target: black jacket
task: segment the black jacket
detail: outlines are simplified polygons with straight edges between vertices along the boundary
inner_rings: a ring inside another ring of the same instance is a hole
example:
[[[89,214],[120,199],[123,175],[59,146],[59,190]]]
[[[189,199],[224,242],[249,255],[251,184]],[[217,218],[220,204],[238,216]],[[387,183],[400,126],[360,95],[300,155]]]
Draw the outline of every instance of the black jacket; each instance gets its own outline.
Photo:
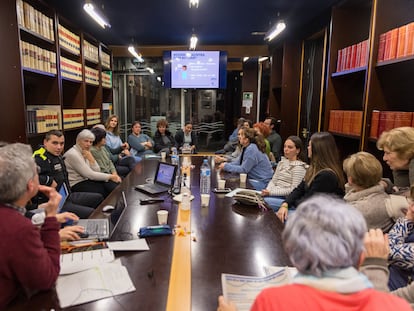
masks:
[[[164,143],[163,138],[161,134],[157,129],[154,136],[154,152],[157,153],[161,151],[163,149],[169,149],[175,146],[177,148],[175,140],[170,131],[166,130],[165,133],[165,137],[167,137],[169,141],[167,144]]]
[[[184,131],[181,129],[176,132],[175,137],[176,144],[178,149],[182,148],[184,144]],[[191,131],[191,141],[190,146],[195,146],[195,151],[197,150],[197,146],[198,142],[196,133],[193,131]]]
[[[39,183],[42,185],[50,186],[54,180],[57,184],[56,189],[59,189],[64,182],[70,192],[70,187],[69,183],[67,170],[62,156],[56,156],[50,153],[43,147],[41,147],[32,154],[36,163],[40,168],[39,179]],[[39,192],[38,199],[38,204],[45,202],[48,200],[44,195]]]

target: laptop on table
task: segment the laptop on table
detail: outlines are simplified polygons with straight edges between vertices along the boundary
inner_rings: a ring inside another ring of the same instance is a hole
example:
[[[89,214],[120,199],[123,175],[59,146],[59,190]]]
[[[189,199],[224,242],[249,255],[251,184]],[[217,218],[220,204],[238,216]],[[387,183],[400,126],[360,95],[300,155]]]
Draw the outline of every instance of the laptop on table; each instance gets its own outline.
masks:
[[[135,186],[136,191],[137,190],[143,191],[150,194],[157,194],[169,191],[174,186],[177,167],[177,165],[159,161],[158,163],[154,178],[154,183],[150,184],[150,183],[142,184]]]
[[[35,208],[37,209],[28,210],[26,216],[32,219],[32,223],[36,225],[39,225],[43,223],[46,216],[45,211],[43,208]],[[69,192],[65,183],[63,183],[59,189],[58,192],[61,196],[61,200],[60,201],[57,209],[57,213],[62,213],[63,205],[64,205],[66,200],[69,195]]]
[[[115,208],[111,213],[110,218],[100,219],[80,219],[76,224],[85,228],[85,230],[88,234],[88,236],[84,238],[89,239],[107,240],[111,237],[120,221],[121,218],[124,211],[127,206],[127,202],[124,190],[122,193],[121,197],[117,202]]]
[[[61,200],[58,206],[57,213],[61,213],[62,211],[63,205],[65,204],[66,200],[69,195],[69,192],[65,183],[63,183],[59,189],[58,192],[61,196]]]

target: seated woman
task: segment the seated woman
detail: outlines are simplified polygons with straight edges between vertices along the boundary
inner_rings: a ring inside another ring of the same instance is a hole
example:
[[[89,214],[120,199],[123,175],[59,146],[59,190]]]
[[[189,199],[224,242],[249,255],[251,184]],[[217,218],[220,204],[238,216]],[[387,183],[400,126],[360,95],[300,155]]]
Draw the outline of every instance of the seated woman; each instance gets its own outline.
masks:
[[[385,191],[383,185],[380,183],[383,171],[381,164],[374,156],[366,152],[359,152],[346,158],[343,163],[343,168],[348,182],[345,186],[346,193],[343,199],[352,205],[362,213],[367,223],[368,229],[374,229],[379,228],[385,233],[389,231],[398,217],[404,216],[403,210],[407,210],[407,200],[403,196],[388,195]]]
[[[265,144],[263,140],[263,136],[257,134],[254,129],[248,128],[241,128],[238,133],[239,141],[242,147],[242,151],[239,157],[230,163],[220,163],[219,168],[229,172],[240,173],[246,173],[250,182],[256,190],[261,190],[266,187],[266,186],[272,178],[273,172],[269,159],[264,152]]]
[[[128,138],[127,142],[131,148],[130,151],[133,156],[136,156],[143,157],[147,154],[153,154],[152,150],[154,145],[154,142],[151,137],[143,133],[141,133],[141,123],[138,121],[133,121],[131,129],[132,131]]]
[[[281,205],[285,200],[287,195],[289,195],[302,181],[305,175],[308,166],[304,161],[302,140],[297,136],[289,136],[284,143],[284,155],[278,163],[272,179],[267,186],[261,193],[268,205],[276,212],[277,212]]]
[[[192,130],[193,126],[190,122],[186,122],[184,128],[177,131],[175,135],[175,139],[178,150],[183,153],[196,153],[197,145],[198,142],[196,133]]]
[[[105,146],[106,142],[106,131],[100,128],[94,128],[90,131],[95,135],[95,139],[91,148],[91,152],[96,161],[100,165],[101,172],[110,174],[119,175],[115,166],[111,160],[109,152]],[[127,177],[126,176],[121,177]]]
[[[377,142],[377,148],[384,151],[383,159],[392,170],[393,174],[394,185],[396,186],[395,191],[400,192],[408,192],[408,188],[414,183],[414,127],[400,127],[382,133]]]
[[[267,138],[270,133],[270,131],[269,127],[262,122],[258,122],[253,125],[253,127],[257,133],[263,135],[265,144],[266,144],[265,152],[269,157],[271,150],[271,149],[269,141],[268,142]]]
[[[228,152],[222,155],[219,155],[215,156],[215,163],[220,164],[218,163],[227,162],[232,162],[239,157],[242,151],[242,146],[241,146],[239,141],[238,141],[233,152]],[[251,128],[250,123],[251,125],[251,120],[242,119],[244,120],[242,125],[241,128]],[[262,133],[255,128],[257,134],[264,136],[262,134]],[[265,152],[267,148],[267,144],[265,147]],[[268,160],[272,161],[270,156]],[[264,138],[264,142],[266,145],[266,141]]]
[[[246,120],[242,117],[237,120],[237,125],[235,129],[234,129],[232,133],[229,137],[227,143],[224,145],[223,149],[218,150],[214,153],[218,154],[221,154],[230,153],[234,152],[238,144],[238,133],[240,129],[241,128],[242,128]]]
[[[278,218],[284,223],[288,216],[288,209],[296,208],[302,201],[316,193],[321,193],[336,194],[343,198],[344,192],[344,176],[340,162],[337,147],[333,136],[328,132],[317,132],[312,135],[308,147],[308,156],[310,159],[310,165],[306,173],[303,181],[290,193],[282,204],[277,213]]]
[[[263,135],[266,146],[266,154],[268,155],[269,159],[270,160],[273,167],[275,167],[277,163],[276,164],[277,161],[275,156],[272,152],[270,143],[267,138],[270,134],[270,128],[263,122],[258,122],[254,124],[253,127],[259,134]]]
[[[91,153],[90,148],[95,138],[94,134],[89,129],[83,129],[77,136],[75,145],[64,154],[64,159],[68,174],[69,182],[73,192],[93,192],[102,194],[103,197],[107,197],[117,186],[121,182],[121,178],[117,175],[113,174],[102,173],[98,164]]]
[[[118,166],[119,173],[123,176],[127,174],[134,169],[135,165],[142,159],[137,156],[132,156],[129,151],[129,146],[127,142],[123,143],[119,135],[119,125],[118,118],[115,114],[108,117],[105,123],[106,135],[106,146],[110,153],[112,162]]]
[[[367,229],[364,219],[360,213],[341,200],[321,195],[316,195],[308,200],[303,201],[287,223],[282,234],[282,240],[285,251],[293,265],[298,271],[290,284],[279,286],[271,286],[264,289],[256,296],[250,311],[326,310],[400,310],[411,310],[410,305],[402,299],[391,294],[374,290],[365,275],[357,270],[365,256],[364,249],[364,239],[367,239]],[[220,295],[217,311],[237,311],[234,303],[226,300]]]
[[[395,290],[406,286],[411,283],[414,276],[414,234],[413,230],[414,222],[414,184],[412,184],[409,192],[411,197],[407,198],[408,204],[408,209],[405,216],[398,219],[388,234],[390,250],[389,261],[389,267],[390,275],[388,285],[390,290]]]
[[[168,123],[166,119],[162,119],[158,120],[156,125],[157,129],[154,136],[154,152],[158,153],[163,152],[167,152],[165,153],[170,154],[170,151],[172,147],[176,147],[176,143],[174,138],[171,133],[168,129]]]

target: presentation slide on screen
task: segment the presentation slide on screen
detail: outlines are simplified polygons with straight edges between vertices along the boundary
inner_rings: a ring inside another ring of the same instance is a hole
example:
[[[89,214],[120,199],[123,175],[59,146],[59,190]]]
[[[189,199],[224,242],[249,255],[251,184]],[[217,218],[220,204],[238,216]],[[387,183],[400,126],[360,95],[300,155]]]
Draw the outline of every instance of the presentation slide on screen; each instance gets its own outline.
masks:
[[[172,88],[219,88],[219,65],[220,51],[172,51],[171,54],[171,84]]]

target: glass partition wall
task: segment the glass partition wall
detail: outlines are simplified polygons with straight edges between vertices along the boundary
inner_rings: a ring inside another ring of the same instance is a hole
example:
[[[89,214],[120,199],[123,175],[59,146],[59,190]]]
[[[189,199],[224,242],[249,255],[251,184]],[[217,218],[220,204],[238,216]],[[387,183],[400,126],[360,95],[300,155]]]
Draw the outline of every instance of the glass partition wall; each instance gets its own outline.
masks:
[[[133,62],[130,58],[116,58],[114,62],[113,82],[114,94],[114,110],[120,119],[122,138],[126,139],[130,131],[131,123],[135,121],[142,122],[143,131],[152,136],[155,134],[157,120],[165,118],[169,123],[169,129],[174,134],[179,129],[183,127],[183,123],[190,121],[199,135],[201,147],[205,150],[213,150],[221,148],[221,141],[225,142],[224,135],[225,90],[213,89],[168,89],[163,86],[163,75],[162,58],[147,59],[145,65]],[[150,72],[148,68],[153,69],[154,73]],[[211,128],[205,128],[208,123]]]
[[[163,61],[161,57],[146,58],[144,64],[134,62],[131,58],[114,58],[113,80],[114,112],[119,115],[123,139],[130,133],[131,122],[140,121],[144,132],[150,135],[154,135],[156,128],[156,123],[159,119],[166,118],[169,123],[170,131],[174,133],[183,126],[183,122],[190,121],[199,138],[199,150],[206,151],[214,151],[222,148],[230,134],[235,128],[237,120],[241,115],[242,91],[242,83],[243,75],[241,71],[227,71],[227,89],[175,89],[165,88],[163,84]],[[255,81],[261,81],[259,106],[258,119],[262,121],[268,110],[269,84],[269,70],[262,70]],[[149,72],[150,67],[155,73]]]

